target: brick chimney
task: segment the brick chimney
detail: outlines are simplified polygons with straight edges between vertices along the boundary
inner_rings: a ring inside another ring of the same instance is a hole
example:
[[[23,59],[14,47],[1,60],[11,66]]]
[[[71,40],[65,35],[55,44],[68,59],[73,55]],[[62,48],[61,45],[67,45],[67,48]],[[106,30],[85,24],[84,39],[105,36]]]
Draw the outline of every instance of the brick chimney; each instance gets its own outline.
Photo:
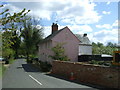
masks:
[[[55,24],[54,22],[52,25],[52,34],[57,31],[58,31],[58,27],[57,23]]]

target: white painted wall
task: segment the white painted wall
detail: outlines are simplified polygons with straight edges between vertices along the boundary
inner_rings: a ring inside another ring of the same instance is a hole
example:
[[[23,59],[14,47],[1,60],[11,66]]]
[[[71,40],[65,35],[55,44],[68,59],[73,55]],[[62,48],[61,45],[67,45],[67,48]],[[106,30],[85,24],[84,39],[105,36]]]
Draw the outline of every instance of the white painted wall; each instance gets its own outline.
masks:
[[[79,55],[92,55],[92,46],[90,45],[84,45],[80,44],[79,47]]]

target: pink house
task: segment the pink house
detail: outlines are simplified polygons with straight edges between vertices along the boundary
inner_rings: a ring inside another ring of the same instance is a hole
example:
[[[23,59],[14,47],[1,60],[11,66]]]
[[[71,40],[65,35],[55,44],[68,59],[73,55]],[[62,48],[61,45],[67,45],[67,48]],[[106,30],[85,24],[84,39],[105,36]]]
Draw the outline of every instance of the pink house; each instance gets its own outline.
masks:
[[[80,40],[75,36],[67,26],[59,30],[58,29],[58,25],[53,23],[52,27],[52,31],[51,35],[50,35],[43,40],[39,45],[39,50],[38,57],[39,55],[39,60],[44,61],[46,61],[50,63],[53,61],[49,56],[54,54],[52,50],[50,49],[55,46],[59,43],[64,43],[63,48],[64,46],[65,51],[65,55],[69,57],[68,58],[71,60],[69,61],[78,61],[79,47]]]

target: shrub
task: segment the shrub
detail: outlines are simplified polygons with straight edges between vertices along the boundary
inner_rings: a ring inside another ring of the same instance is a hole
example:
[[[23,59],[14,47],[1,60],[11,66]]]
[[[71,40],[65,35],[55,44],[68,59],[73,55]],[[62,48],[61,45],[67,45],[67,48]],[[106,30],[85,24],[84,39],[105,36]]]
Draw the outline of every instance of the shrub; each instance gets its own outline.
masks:
[[[35,55],[29,55],[30,60],[33,60],[35,57]]]
[[[31,60],[27,60],[27,63],[33,63],[33,61]]]
[[[54,47],[53,46],[52,50],[54,53],[54,55],[52,56],[50,55],[49,57],[55,60],[65,61],[69,61],[69,58],[63,53],[65,53],[65,49],[63,48],[61,43],[59,43]]]
[[[2,56],[5,58],[5,64],[9,64],[9,63],[11,64],[11,62],[13,61],[14,58],[14,54],[15,54],[14,50],[10,48],[5,48],[3,49],[3,53]],[[12,61],[11,61],[12,60]]]
[[[92,60],[88,62],[91,64],[97,64],[99,63],[95,60]]]
[[[103,65],[104,63],[104,61],[99,61],[98,63],[99,65]]]
[[[111,63],[113,62],[109,61],[100,61],[93,60],[89,61],[90,64],[94,64],[107,66],[111,66]]]

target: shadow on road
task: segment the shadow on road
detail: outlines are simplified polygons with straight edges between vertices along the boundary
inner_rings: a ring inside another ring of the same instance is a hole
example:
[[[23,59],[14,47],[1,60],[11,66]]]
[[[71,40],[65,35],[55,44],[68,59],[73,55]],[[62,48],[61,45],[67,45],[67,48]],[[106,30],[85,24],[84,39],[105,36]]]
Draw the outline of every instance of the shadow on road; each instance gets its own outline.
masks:
[[[76,81],[74,80],[70,80],[60,76],[56,75],[54,75],[50,73],[51,74],[47,74],[45,75],[49,76],[61,79],[71,82],[83,85],[93,88],[95,88],[92,90],[96,89],[101,90],[106,90],[108,88],[104,87],[101,87],[96,85],[88,84],[81,82]]]
[[[22,64],[23,69],[27,72],[40,72],[40,70],[34,67],[30,64]]]

